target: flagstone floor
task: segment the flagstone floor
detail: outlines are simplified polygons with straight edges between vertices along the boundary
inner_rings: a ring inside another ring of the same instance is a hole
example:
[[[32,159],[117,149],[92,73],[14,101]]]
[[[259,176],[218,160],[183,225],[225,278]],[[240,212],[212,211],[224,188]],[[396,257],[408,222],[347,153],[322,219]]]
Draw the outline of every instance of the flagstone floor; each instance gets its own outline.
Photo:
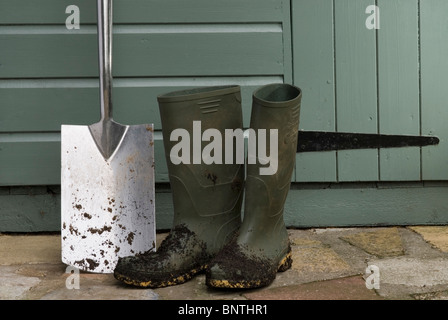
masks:
[[[69,268],[61,262],[60,235],[34,235],[0,234],[0,299],[7,300],[29,299],[34,300],[95,300],[125,299],[168,300],[216,300],[221,299],[268,300],[376,300],[380,299],[397,300],[448,300],[448,226],[414,226],[408,227],[354,228],[288,229],[293,251],[293,268],[278,274],[274,283],[267,287],[254,290],[225,291],[208,288],[205,284],[205,275],[200,275],[182,285],[156,289],[138,289],[121,284],[110,274],[79,273],[76,284]],[[158,244],[167,235],[158,233]]]

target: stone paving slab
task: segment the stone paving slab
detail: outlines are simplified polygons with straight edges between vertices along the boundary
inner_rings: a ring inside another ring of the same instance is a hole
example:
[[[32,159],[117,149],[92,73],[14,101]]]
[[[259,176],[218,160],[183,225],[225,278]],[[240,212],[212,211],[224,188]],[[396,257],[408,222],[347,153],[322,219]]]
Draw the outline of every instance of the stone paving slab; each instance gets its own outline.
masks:
[[[5,267],[3,265],[0,269],[0,300],[15,300],[23,298],[29,290],[33,287],[37,286],[41,281],[38,277],[26,276],[21,275],[16,273],[17,267],[13,267],[9,266]]]
[[[327,273],[347,271],[350,267],[333,249],[325,247],[299,248],[293,247],[292,252],[293,265],[292,266],[293,270],[299,272],[310,272]]]
[[[443,252],[448,252],[448,226],[416,226],[414,227],[408,227],[412,230],[422,235],[424,239],[435,247]]]
[[[114,279],[112,274],[89,274],[83,273],[80,277],[78,286],[71,278],[72,274],[64,274],[60,276],[59,286],[48,292],[39,299],[41,300],[124,300],[156,300],[160,298],[152,289],[138,289],[123,285]]]
[[[341,237],[341,238],[349,243],[362,249],[370,254],[380,257],[386,257],[403,255],[404,251],[401,238],[397,228],[393,227],[394,228],[388,228],[374,229],[345,236]]]
[[[44,263],[52,264],[55,263],[61,263],[61,239],[59,235],[0,235],[0,265],[9,265],[27,263],[25,264]]]
[[[425,293],[419,294],[415,294],[413,295],[414,299],[419,300],[448,300],[448,289],[447,291],[435,292]]]
[[[388,297],[392,296],[401,298],[410,297],[416,294],[431,293],[435,295],[439,292],[448,290],[448,257],[442,258],[433,258],[429,259],[405,257],[397,257],[395,258],[382,259],[369,261],[369,265],[373,265],[377,267],[379,284],[378,292],[381,296]]]
[[[382,300],[383,298],[377,295],[375,291],[366,288],[365,281],[359,276],[353,276],[355,277],[350,277],[325,281],[319,281],[303,284],[293,285],[265,290],[245,294],[244,296],[250,299],[259,300]]]

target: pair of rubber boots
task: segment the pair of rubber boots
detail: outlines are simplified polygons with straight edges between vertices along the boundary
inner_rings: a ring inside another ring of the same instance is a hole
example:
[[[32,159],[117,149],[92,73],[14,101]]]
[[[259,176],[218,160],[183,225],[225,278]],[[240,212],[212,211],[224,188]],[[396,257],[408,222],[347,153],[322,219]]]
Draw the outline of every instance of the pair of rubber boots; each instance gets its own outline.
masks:
[[[250,126],[247,147],[247,172],[245,173],[245,159],[240,86],[206,87],[169,93],[158,97],[166,157],[173,198],[174,216],[173,227],[156,252],[149,252],[135,256],[120,258],[114,272],[115,278],[128,284],[143,287],[157,288],[183,283],[199,273],[205,271],[207,286],[219,288],[254,288],[269,285],[275,278],[278,271],[284,271],[291,267],[292,261],[289,239],[283,216],[284,205],[289,189],[295,161],[301,97],[301,89],[287,84],[269,84],[254,91]],[[244,196],[244,216],[240,216]]]

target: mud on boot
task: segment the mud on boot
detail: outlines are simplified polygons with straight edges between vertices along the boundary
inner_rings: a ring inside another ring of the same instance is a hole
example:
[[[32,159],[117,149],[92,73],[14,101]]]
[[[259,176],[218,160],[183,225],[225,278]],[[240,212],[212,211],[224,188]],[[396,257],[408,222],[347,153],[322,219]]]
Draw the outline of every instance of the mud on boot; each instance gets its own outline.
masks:
[[[265,159],[253,161],[254,155],[248,154],[244,215],[242,225],[239,231],[239,236],[223,249],[212,261],[206,273],[206,284],[211,287],[224,288],[255,288],[269,285],[275,278],[278,271],[284,271],[290,268],[292,263],[290,246],[288,234],[283,218],[284,205],[289,191],[292,173],[295,165],[301,96],[301,90],[291,85],[285,84],[270,84],[262,87],[254,92],[250,128],[256,130],[265,129],[267,133],[278,129],[278,142],[277,146],[268,145],[266,153],[273,159],[273,153],[277,152],[278,165],[272,174],[261,174],[263,166],[261,162],[266,163]]]
[[[115,278],[124,282],[124,283],[140,287],[159,288],[183,283],[190,279],[197,274],[205,270],[207,263],[213,258],[207,253],[206,244],[184,225],[179,225],[174,228],[162,242],[157,252],[150,251],[139,255],[124,258],[120,258],[114,272]]]
[[[238,289],[255,288],[267,286],[275,280],[277,272],[283,272],[289,269],[292,265],[291,249],[288,245],[287,253],[278,258],[271,259],[263,255],[262,252],[255,253],[251,253],[249,248],[234,241],[225,246],[221,252],[212,260],[211,265],[206,271],[206,284],[211,287],[217,288]]]
[[[181,131],[191,137],[202,133],[209,129],[217,130],[223,137],[226,129],[242,129],[241,95],[239,86],[230,86],[205,87],[167,93],[158,97],[162,126],[163,139],[170,183],[173,199],[174,217],[171,232],[156,252],[148,252],[141,255],[121,258],[115,270],[115,277],[119,280],[135,286],[155,288],[183,283],[205,269],[208,263],[233,236],[241,224],[241,210],[244,182],[244,164],[235,162],[222,164],[218,163],[205,164],[201,162],[183,160],[197,158],[194,152],[199,145],[201,151],[211,142],[203,141],[197,145],[192,139],[178,141],[172,138],[172,133]],[[188,152],[172,152],[178,144],[182,144]],[[200,121],[200,131],[194,124]]]

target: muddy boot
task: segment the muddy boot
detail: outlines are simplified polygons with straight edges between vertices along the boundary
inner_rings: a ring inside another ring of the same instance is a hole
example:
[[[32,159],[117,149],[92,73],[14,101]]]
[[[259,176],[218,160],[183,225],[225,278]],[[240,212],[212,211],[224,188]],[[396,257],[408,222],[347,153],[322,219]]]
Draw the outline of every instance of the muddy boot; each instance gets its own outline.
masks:
[[[268,285],[275,279],[277,271],[284,271],[290,268],[292,263],[291,252],[288,234],[283,219],[284,204],[290,187],[290,182],[294,167],[297,145],[297,138],[301,97],[301,90],[293,86],[284,84],[275,84],[262,87],[254,93],[251,120],[251,127],[257,135],[257,139],[261,139],[259,129],[266,129],[267,135],[266,142],[266,153],[258,147],[255,165],[254,156],[255,152],[251,151],[254,142],[249,135],[247,174],[245,189],[245,201],[243,222],[238,236],[225,246],[212,261],[209,268],[206,272],[206,284],[211,287],[222,288],[254,288]],[[275,161],[275,143],[268,137],[274,135],[271,129],[278,129],[278,149],[278,162]],[[265,163],[261,166],[260,161]]]
[[[205,269],[211,260],[233,236],[241,224],[241,209],[244,179],[244,153],[237,162],[236,142],[229,147],[225,144],[226,130],[240,132],[242,137],[242,119],[240,86],[222,86],[193,89],[169,93],[158,97],[159,106],[162,123],[162,131],[171,188],[173,197],[174,217],[173,226],[168,236],[160,245],[157,252],[149,252],[133,257],[127,257],[119,260],[114,274],[117,279],[134,286],[156,288],[183,283]],[[224,157],[231,152],[234,156],[230,159]]]

